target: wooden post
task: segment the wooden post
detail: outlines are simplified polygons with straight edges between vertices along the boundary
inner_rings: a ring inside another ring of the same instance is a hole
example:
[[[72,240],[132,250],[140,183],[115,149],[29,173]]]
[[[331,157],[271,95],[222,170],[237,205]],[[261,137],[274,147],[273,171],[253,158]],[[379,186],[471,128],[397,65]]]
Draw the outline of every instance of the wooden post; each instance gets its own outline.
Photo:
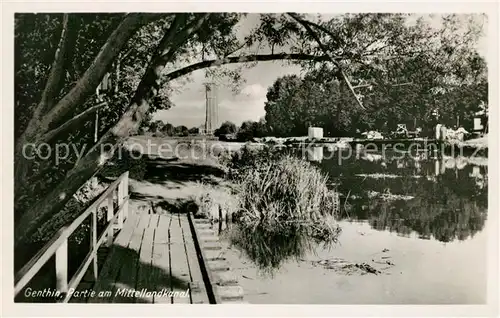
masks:
[[[118,207],[122,206],[124,204],[124,200],[125,198],[128,194],[128,170],[123,176],[118,186],[117,199],[118,197]],[[124,220],[128,215],[128,204],[125,204],[119,212],[118,219],[118,223],[117,227],[122,230]]]
[[[125,199],[129,194],[129,171],[127,171],[124,176],[123,183],[123,199]],[[124,215],[124,219],[128,219],[129,209],[128,203],[124,205],[123,209]]]
[[[117,194],[117,200],[118,208],[119,210],[120,206],[123,202],[123,194],[122,183],[120,183],[118,187]],[[123,217],[123,209],[122,209],[118,211],[118,215],[116,228],[120,231],[123,227],[124,220]]]
[[[55,255],[56,269],[56,289],[62,293],[68,293],[68,242],[66,238],[56,251]]]
[[[222,209],[220,205],[218,207],[218,218],[219,223],[218,230],[218,234],[220,235],[222,231]]]
[[[93,257],[93,277],[95,281],[97,281],[98,273],[97,252],[97,211],[98,207],[96,209],[92,211],[92,217],[91,236],[92,234],[91,243],[91,253],[95,253]]]
[[[128,195],[128,181],[129,171],[125,172],[120,183],[118,187],[118,206],[120,206],[124,203],[125,199]],[[122,219],[125,220],[128,216],[128,204],[123,205],[122,214]]]
[[[114,213],[114,206],[113,199],[114,191],[112,191],[110,195],[108,196],[107,219],[108,224],[113,219]],[[114,234],[114,228],[115,227],[111,226],[107,234],[107,241],[106,246],[111,246],[113,242]]]
[[[97,110],[96,113],[95,120],[95,124],[94,139],[94,143],[97,143],[98,138],[99,126],[99,110]]]

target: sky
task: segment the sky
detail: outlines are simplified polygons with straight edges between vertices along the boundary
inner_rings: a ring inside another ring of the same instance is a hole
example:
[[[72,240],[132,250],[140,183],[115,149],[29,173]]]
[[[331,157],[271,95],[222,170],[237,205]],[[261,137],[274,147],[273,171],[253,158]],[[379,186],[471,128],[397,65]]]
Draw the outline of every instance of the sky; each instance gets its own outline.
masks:
[[[217,88],[217,100],[219,107],[219,116],[218,125],[225,121],[230,121],[239,126],[243,121],[250,120],[256,121],[265,116],[265,106],[267,89],[273,84],[276,79],[285,75],[301,74],[301,68],[295,65],[291,65],[280,62],[259,62],[255,67],[242,69],[241,74],[245,81],[239,93],[235,94],[230,88],[228,83],[220,83]],[[184,80],[171,97],[175,106],[167,110],[161,110],[153,115],[153,119],[170,123],[175,126],[184,125],[189,128],[202,126],[205,121],[205,91],[203,85],[205,81],[205,70],[199,70],[190,74],[188,83]],[[250,14],[239,24],[237,33],[240,38],[256,25],[258,18],[257,14]],[[482,56],[486,56],[487,39],[485,35],[478,44],[478,50]],[[437,14],[431,21],[431,25],[438,27],[439,16]],[[235,69],[238,65],[224,66]],[[487,27],[485,23],[483,30],[486,34]],[[271,53],[262,51],[259,53]]]

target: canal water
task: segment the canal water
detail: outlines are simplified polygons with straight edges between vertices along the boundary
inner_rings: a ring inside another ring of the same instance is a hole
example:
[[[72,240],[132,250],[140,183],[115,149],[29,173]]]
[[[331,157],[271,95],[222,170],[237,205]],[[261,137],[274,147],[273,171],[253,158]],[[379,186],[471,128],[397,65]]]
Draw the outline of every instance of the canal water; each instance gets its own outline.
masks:
[[[488,175],[487,158],[454,156],[444,156],[437,158],[426,152],[405,153],[397,152],[355,151],[350,155],[341,151],[316,148],[300,154],[329,176],[330,187],[338,192],[341,209],[338,218],[342,229],[338,243],[327,247],[320,243],[311,243],[308,248],[289,248],[297,254],[268,255],[268,257],[283,257],[279,262],[273,262],[271,268],[264,268],[257,262],[266,254],[266,250],[251,253],[229,239],[225,241],[225,256],[231,264],[245,292],[245,300],[251,303],[273,304],[482,304],[486,302],[487,286],[487,235],[486,230],[488,195]],[[280,239],[272,237],[267,244],[288,244],[289,238]]]

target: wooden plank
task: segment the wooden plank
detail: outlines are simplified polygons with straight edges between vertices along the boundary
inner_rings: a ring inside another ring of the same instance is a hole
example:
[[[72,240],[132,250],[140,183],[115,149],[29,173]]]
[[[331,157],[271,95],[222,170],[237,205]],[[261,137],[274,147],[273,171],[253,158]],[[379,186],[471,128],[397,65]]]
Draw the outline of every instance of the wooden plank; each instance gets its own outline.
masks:
[[[244,296],[244,292],[242,287],[240,286],[215,286],[216,290],[217,288],[218,294],[223,301],[234,300],[243,300]]]
[[[221,302],[221,300],[217,293],[217,289],[213,287],[211,282],[215,281],[208,267],[206,259],[205,252],[203,248],[204,243],[200,240],[201,236],[198,232],[197,227],[195,221],[198,221],[200,219],[194,219],[192,213],[188,213],[187,217],[193,238],[194,243],[197,254],[201,256],[199,260],[200,269],[204,278],[205,286],[209,300],[209,304],[216,304]],[[202,221],[197,223],[203,223]]]
[[[166,289],[170,290],[171,287],[170,272],[169,243],[169,230],[171,219],[171,214],[166,215],[159,215],[158,224],[155,233],[153,248],[153,258],[152,262],[153,266],[153,271],[152,275],[155,283],[156,290]],[[155,303],[171,303],[171,297],[162,296],[162,297],[156,296],[153,301]]]
[[[96,293],[95,297],[89,298],[89,302],[103,303],[108,302],[113,298],[113,291],[115,287],[116,279],[119,273],[120,268],[126,260],[127,256],[127,248],[132,238],[134,233],[138,228],[138,222],[140,219],[135,217],[131,217],[120,232],[117,237],[112,247],[109,255],[102,268],[94,289]]]
[[[149,224],[149,227],[156,228],[157,228],[159,220],[160,215],[158,214],[152,214],[151,217]]]
[[[143,213],[144,214],[141,214],[140,220],[138,226],[140,228],[144,229],[148,227],[150,222],[151,215]]]
[[[190,281],[189,270],[184,242],[182,235],[182,230],[180,226],[180,221],[179,214],[177,214],[172,216],[172,220],[170,228],[170,256],[171,286],[173,292],[184,292],[188,290]],[[173,297],[173,303],[190,303],[189,297]]]
[[[139,255],[145,228],[149,222],[149,215],[145,214],[138,215],[139,219],[135,227],[132,235],[129,241],[128,247],[126,251],[127,256],[126,265],[121,267],[117,278],[114,284],[116,288],[113,294],[113,299],[110,301],[117,303],[131,303],[135,302],[135,296],[126,293],[127,290],[131,291],[136,288],[137,276],[137,268],[139,260]],[[124,223],[128,225],[128,221]]]
[[[204,283],[196,251],[194,245],[193,237],[191,233],[187,216],[184,214],[180,216],[181,225],[186,251],[187,259],[189,267],[190,273],[190,291],[191,303],[198,304],[209,304],[209,300]]]
[[[140,250],[138,266],[137,287],[137,291],[154,292],[153,283],[155,282],[151,280],[152,268],[153,244],[155,228],[149,227],[145,229]],[[136,302],[144,303],[153,303],[153,297],[151,293],[151,296],[145,295],[139,298],[136,298]]]

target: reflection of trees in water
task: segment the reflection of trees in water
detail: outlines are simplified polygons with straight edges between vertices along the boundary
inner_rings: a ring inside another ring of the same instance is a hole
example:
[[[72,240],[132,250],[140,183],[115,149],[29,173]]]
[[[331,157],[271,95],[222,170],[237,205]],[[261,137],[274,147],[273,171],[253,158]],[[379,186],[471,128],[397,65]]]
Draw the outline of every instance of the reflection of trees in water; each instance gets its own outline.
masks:
[[[479,207],[476,202],[471,202],[466,199],[455,196],[449,198],[447,206],[436,204],[421,198],[417,198],[409,202],[388,202],[374,201],[369,210],[376,212],[369,216],[369,222],[374,229],[394,231],[405,235],[409,235],[414,231],[418,233],[420,238],[428,239],[432,237],[443,242],[449,242],[456,239],[460,240],[464,240],[472,236],[483,229],[486,218],[487,210]]]
[[[378,230],[389,230],[405,236],[417,232],[421,239],[434,238],[443,242],[467,239],[483,229],[487,215],[487,183],[477,184],[478,179],[486,179],[487,171],[467,166],[457,169],[447,169],[436,176],[434,161],[420,160],[417,164],[410,158],[397,160],[389,158],[385,160],[385,164],[381,166],[381,161],[373,161],[350,159],[339,165],[336,158],[315,163],[331,176],[331,181],[337,185],[337,190],[345,194],[349,193],[349,217],[368,221],[372,227]],[[293,223],[280,229],[266,227],[258,224],[251,226],[247,224],[233,225],[226,234],[231,244],[240,250],[262,270],[270,274],[288,260],[296,260],[311,252],[324,240],[312,239],[311,226]],[[408,195],[416,197],[408,201],[401,200],[385,201],[368,197],[367,191],[385,192],[393,194]],[[382,178],[358,177],[357,174],[373,174],[382,173],[397,175],[397,178]]]
[[[372,227],[379,230],[387,230],[394,231],[403,235],[409,235],[414,231],[418,233],[420,238],[428,239],[432,237],[440,241],[447,242],[457,239],[464,240],[472,236],[483,229],[487,214],[487,184],[478,185],[475,178],[470,177],[471,166],[467,169],[457,170],[449,170],[433,179],[404,177],[392,179],[367,179],[362,182],[359,178],[346,180],[340,186],[340,191],[344,193],[350,190],[358,195],[360,199],[349,201],[351,207],[349,214],[358,219],[368,220]],[[401,200],[385,201],[378,199],[369,199],[366,195],[367,190],[382,192],[386,191],[393,194],[402,194],[414,196],[414,199],[406,201]]]
[[[338,191],[349,196],[347,202],[348,212],[342,216],[368,221],[374,229],[394,231],[402,235],[409,235],[416,231],[421,239],[435,238],[440,241],[464,240],[482,230],[487,216],[488,187],[487,180],[487,168],[462,164],[458,158],[448,158],[439,162],[421,157],[415,160],[415,156],[397,157],[389,153],[383,158],[363,154],[339,161],[337,156],[323,161],[318,165],[331,176],[332,182],[337,185]],[[407,201],[401,200],[385,201],[367,196],[369,191],[409,196],[415,198]],[[397,175],[397,178],[386,178],[358,177],[359,174]]]

